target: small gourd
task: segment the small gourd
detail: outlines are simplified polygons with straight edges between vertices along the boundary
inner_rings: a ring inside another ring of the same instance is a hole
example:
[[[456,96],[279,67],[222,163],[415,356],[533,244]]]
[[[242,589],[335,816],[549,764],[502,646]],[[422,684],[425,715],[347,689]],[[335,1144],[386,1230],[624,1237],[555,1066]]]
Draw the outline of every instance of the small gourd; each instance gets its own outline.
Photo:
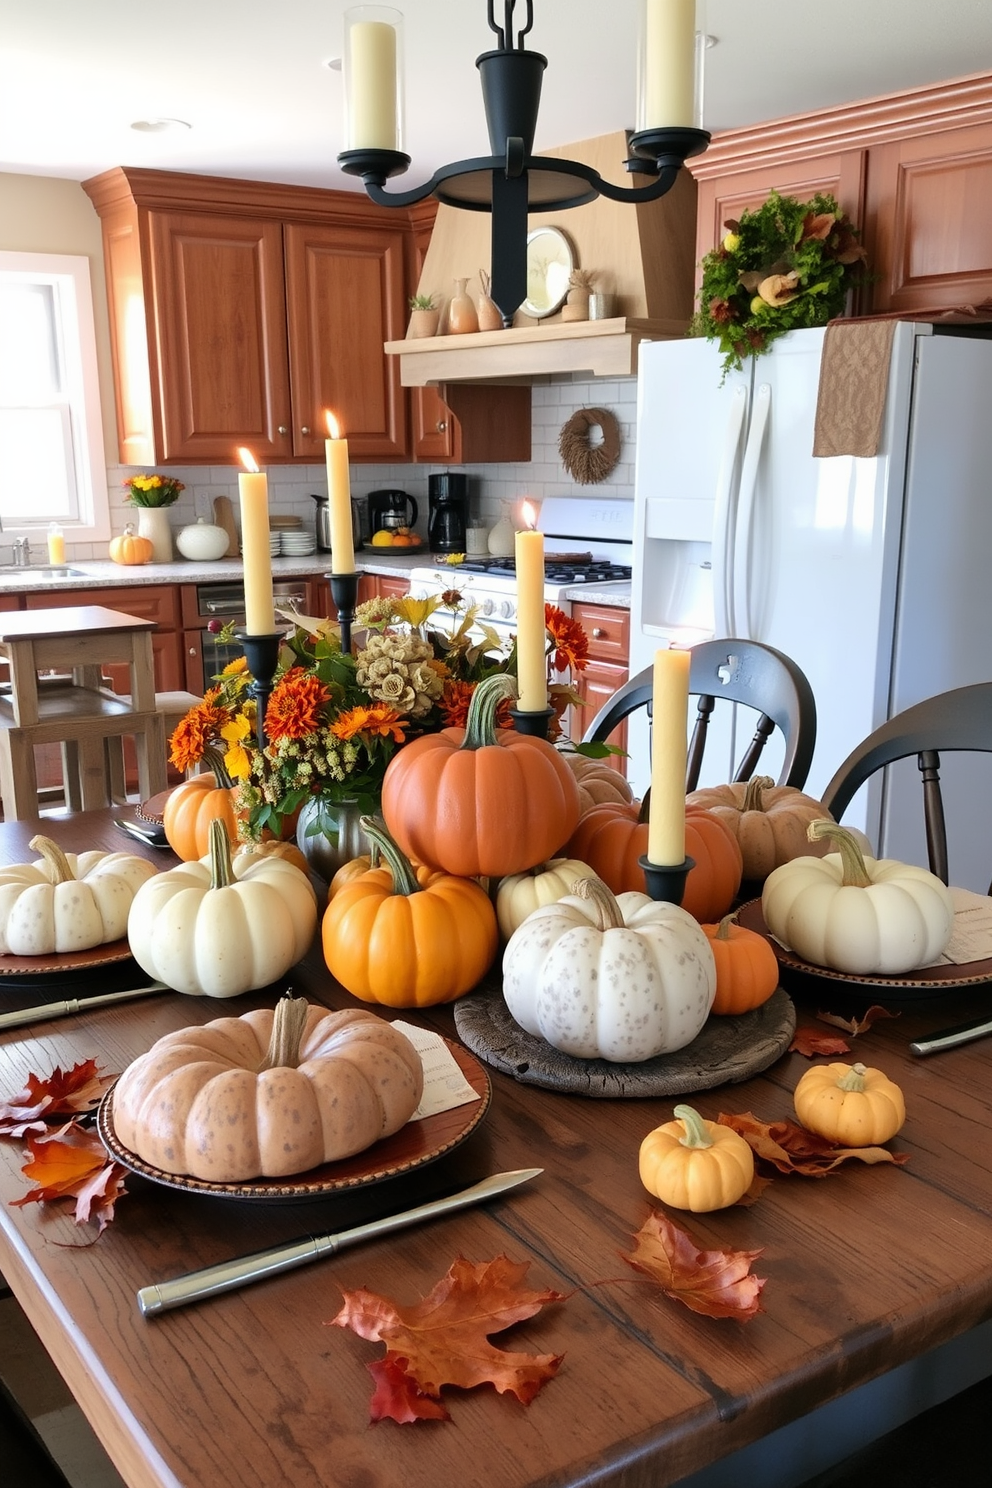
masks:
[[[642,1142],[639,1153],[639,1175],[646,1189],[664,1203],[679,1209],[703,1213],[725,1208],[737,1202],[748,1192],[754,1176],[753,1152],[746,1140],[730,1127],[705,1120],[691,1106],[679,1105],[674,1108],[674,1120],[651,1131]]]
[[[801,1077],[794,1093],[794,1105],[798,1119],[807,1129],[844,1147],[865,1147],[883,1144],[897,1134],[906,1119],[905,1102],[901,1089],[882,1072],[858,1062],[851,1066],[840,1063],[814,1066]]]
[[[129,566],[142,565],[150,561],[153,553],[153,545],[150,540],[136,533],[133,524],[127,523],[122,534],[112,539],[109,545],[109,556],[116,563]]]
[[[778,960],[766,937],[737,924],[735,914],[728,914],[717,924],[702,925],[703,932],[709,939],[716,966],[716,994],[711,1012],[720,1015],[733,1015],[745,1013],[765,1003],[777,988],[779,979]]]

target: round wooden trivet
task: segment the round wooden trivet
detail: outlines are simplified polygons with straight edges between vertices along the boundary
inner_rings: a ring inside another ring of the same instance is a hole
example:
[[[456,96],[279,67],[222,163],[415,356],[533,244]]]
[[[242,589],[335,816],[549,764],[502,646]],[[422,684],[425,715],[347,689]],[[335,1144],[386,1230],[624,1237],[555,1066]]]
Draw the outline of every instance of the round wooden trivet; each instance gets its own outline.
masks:
[[[541,1038],[527,1034],[511,1016],[499,989],[484,989],[458,1001],[453,1008],[458,1036],[484,1062],[524,1083],[564,1093],[607,1098],[643,1098],[678,1095],[744,1081],[773,1064],[789,1048],[796,1026],[795,1007],[781,987],[759,1008],[739,1016],[710,1017],[695,1041],[681,1050],[640,1063],[616,1064],[602,1059],[582,1060],[558,1051]]]
[[[613,413],[603,409],[591,408],[577,411],[561,428],[559,442],[559,451],[563,466],[578,484],[590,484],[602,482],[618,464],[621,442],[619,425]],[[595,448],[590,444],[589,433],[596,426],[602,430],[603,442]]]

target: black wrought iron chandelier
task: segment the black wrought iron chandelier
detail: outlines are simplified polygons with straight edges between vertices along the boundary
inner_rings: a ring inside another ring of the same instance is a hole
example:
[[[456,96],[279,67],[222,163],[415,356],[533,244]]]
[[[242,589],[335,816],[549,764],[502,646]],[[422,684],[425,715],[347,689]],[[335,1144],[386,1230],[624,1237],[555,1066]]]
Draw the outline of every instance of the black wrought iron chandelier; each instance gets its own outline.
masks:
[[[629,138],[628,173],[654,178],[647,184],[625,187],[614,185],[585,163],[532,154],[547,57],[524,48],[523,40],[533,26],[533,0],[525,0],[526,19],[513,36],[517,0],[503,0],[504,24],[497,24],[495,0],[488,0],[488,25],[498,38],[498,47],[477,57],[492,155],[444,165],[426,184],[405,192],[386,192],[385,181],[406,171],[412,159],[398,148],[400,114],[399,13],[378,5],[359,5],[346,15],[345,74],[350,144],[336,159],[344,172],[362,177],[369,198],[382,206],[409,207],[432,194],[449,207],[492,213],[491,294],[507,327],[527,295],[528,213],[558,211],[586,204],[600,195],[631,204],[655,200],[671,189],[685,160],[706,150],[711,135],[692,123],[664,123],[648,117]],[[685,52],[686,86],[691,107],[693,84],[693,0],[644,0],[642,81],[652,64],[651,49],[673,32]],[[654,113],[665,110],[664,87],[654,101]],[[639,111],[652,114],[651,99]]]

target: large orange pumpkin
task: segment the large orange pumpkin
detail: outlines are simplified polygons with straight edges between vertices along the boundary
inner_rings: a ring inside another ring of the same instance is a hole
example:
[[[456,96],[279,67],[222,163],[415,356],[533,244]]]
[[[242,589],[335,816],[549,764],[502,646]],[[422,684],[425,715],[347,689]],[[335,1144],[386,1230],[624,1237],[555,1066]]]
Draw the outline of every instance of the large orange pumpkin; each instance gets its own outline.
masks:
[[[234,792],[231,788],[219,785],[212,772],[204,772],[191,777],[174,788],[169,795],[163,814],[163,823],[167,839],[174,852],[185,861],[197,860],[209,855],[209,824],[216,818],[224,820],[232,844],[237,842],[238,834],[234,802]]]
[[[491,876],[497,878],[523,871],[555,855],[579,821],[579,789],[565,760],[546,740],[507,729],[496,731],[495,714],[499,699],[515,694],[513,679],[499,673],[479,684],[474,692],[465,729],[449,728],[418,738],[394,754],[384,775],[381,812],[391,833],[407,857],[461,877]]]
[[[583,817],[563,851],[569,857],[575,857],[588,864],[615,894],[645,891],[644,873],[637,860],[648,851],[648,820],[641,820],[642,808],[638,803],[596,806]],[[686,852],[695,862],[687,877],[682,907],[701,922],[717,921],[729,910],[742,880],[742,854],[733,833],[715,816],[702,809],[686,807]]]

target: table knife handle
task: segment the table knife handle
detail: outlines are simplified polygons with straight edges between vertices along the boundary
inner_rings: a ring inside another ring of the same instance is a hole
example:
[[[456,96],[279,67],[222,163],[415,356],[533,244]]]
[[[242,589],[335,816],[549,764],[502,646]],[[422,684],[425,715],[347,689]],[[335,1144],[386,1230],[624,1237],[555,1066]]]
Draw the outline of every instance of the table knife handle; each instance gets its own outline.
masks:
[[[952,1048],[988,1035],[992,1034],[992,1018],[960,1025],[934,1033],[930,1037],[912,1042],[909,1046],[911,1052],[915,1055],[922,1056]]]

